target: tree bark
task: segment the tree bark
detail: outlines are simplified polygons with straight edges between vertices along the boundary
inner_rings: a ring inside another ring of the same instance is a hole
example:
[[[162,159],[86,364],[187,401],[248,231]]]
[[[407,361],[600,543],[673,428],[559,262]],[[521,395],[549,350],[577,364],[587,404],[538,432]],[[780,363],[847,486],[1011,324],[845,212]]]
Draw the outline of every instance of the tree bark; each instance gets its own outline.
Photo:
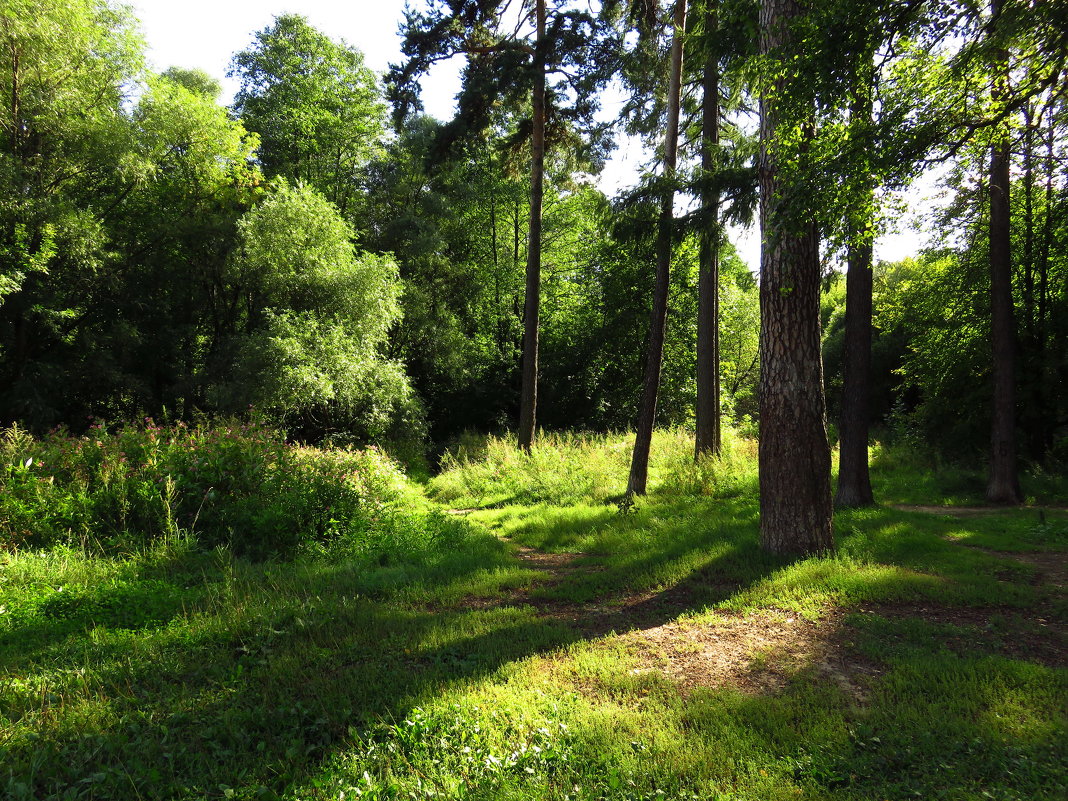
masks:
[[[990,503],[1015,504],[1022,500],[1016,466],[1015,415],[1015,326],[1011,282],[1010,211],[1010,142],[1007,133],[1002,133],[991,146],[990,179],[989,260],[990,277],[993,404],[991,422],[991,456],[986,498]],[[1002,50],[998,55],[993,93],[995,101],[1004,100],[1008,92],[1008,53]],[[1000,14],[1001,0],[993,0],[991,4],[992,15],[996,18]]]
[[[840,462],[835,505],[843,508],[868,506],[874,503],[869,471],[868,454],[872,327],[872,228],[871,211],[874,201],[874,193],[867,164],[860,164],[857,171],[863,184],[856,187],[856,200],[849,212],[849,242],[847,246],[847,283],[842,405],[839,424]],[[872,111],[872,74],[866,70],[859,78],[851,113],[854,130],[861,131],[870,123]]]
[[[665,339],[672,242],[675,167],[677,162],[677,153],[683,46],[688,0],[677,0],[675,6],[668,86],[667,128],[665,134],[664,169],[665,190],[662,197],[657,236],[656,253],[657,262],[649,342],[635,442],[626,495],[644,495],[647,489],[648,469],[652,432],[654,426]]]
[[[524,315],[523,363],[518,445],[527,452],[531,450],[536,424],[540,298],[541,242],[545,138],[545,96],[546,88],[545,41],[546,17],[545,0],[536,0],[536,16],[537,34],[534,56],[535,81],[532,95],[531,175],[530,208]]]
[[[719,454],[721,450],[719,351],[719,214],[720,194],[718,189],[705,188],[702,193],[702,206],[705,216],[702,226],[699,255],[695,446],[695,459],[705,454]],[[703,79],[701,166],[706,182],[717,165],[716,152],[719,142],[719,81],[718,46],[714,45],[704,64]],[[706,17],[706,37],[713,38],[718,30],[717,0],[710,0]]]
[[[780,175],[778,129],[787,122],[779,119],[777,93],[788,90],[785,78],[779,78],[770,96],[766,92],[760,103],[760,213],[762,237],[760,297],[761,305],[761,378],[759,455],[761,534],[762,548],[778,555],[806,555],[833,549],[830,479],[830,452],[827,439],[820,340],[819,290],[820,286],[819,237],[814,223],[797,221],[811,216],[789,206],[798,202]],[[763,0],[760,15],[761,53],[777,59],[788,58],[789,23],[803,12],[797,0]]]

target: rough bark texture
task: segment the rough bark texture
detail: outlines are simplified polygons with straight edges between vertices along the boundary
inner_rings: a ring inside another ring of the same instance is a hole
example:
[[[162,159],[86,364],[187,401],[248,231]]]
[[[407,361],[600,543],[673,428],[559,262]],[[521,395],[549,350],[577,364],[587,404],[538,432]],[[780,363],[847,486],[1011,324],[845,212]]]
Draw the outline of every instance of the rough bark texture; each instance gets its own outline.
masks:
[[[874,501],[869,472],[868,454],[872,327],[872,294],[873,288],[871,222],[870,216],[874,194],[864,166],[858,173],[863,173],[865,184],[859,187],[856,202],[849,215],[850,241],[847,247],[847,284],[842,404],[839,425],[840,463],[835,505],[841,507],[858,507],[872,505]],[[859,87],[850,113],[859,129],[870,120],[872,111],[871,83]]]
[[[1011,283],[1012,275],[1010,235],[1010,142],[1007,134],[1002,134],[991,147],[990,180],[990,223],[989,232],[992,324],[991,328],[993,401],[992,405],[990,470],[986,496],[990,503],[1014,504],[1022,500],[1016,467],[1015,418],[1015,326]],[[1008,94],[1008,54],[1005,50],[998,52],[994,70],[993,100],[1004,101]],[[1001,12],[1002,0],[991,0],[992,18],[996,20]]]
[[[784,205],[785,188],[778,171],[774,149],[778,128],[787,122],[778,118],[775,92],[760,101],[761,152],[759,170],[762,243],[760,291],[761,311],[760,441],[759,446],[761,540],[763,548],[775,554],[805,555],[833,549],[830,477],[830,453],[826,432],[820,337],[819,300],[820,277],[819,238],[814,224],[796,222],[806,216]],[[762,53],[776,55],[788,42],[787,22],[802,12],[797,0],[763,0],[760,17]]]
[[[705,189],[701,196],[705,217],[701,232],[699,260],[695,446],[695,458],[705,454],[718,454],[721,449],[719,354],[719,310],[718,293],[719,271],[719,213],[720,195],[717,190]],[[714,52],[707,57],[703,72],[702,137],[701,157],[702,169],[707,177],[716,166],[714,154],[719,142],[719,86],[718,53]],[[706,35],[712,35],[717,29],[717,2],[711,0],[707,12]]]
[[[518,445],[529,453],[533,440],[536,423],[540,295],[542,204],[543,200],[545,134],[545,69],[544,46],[546,15],[544,0],[537,0],[536,7],[537,38],[535,47],[534,64],[536,74],[532,100],[531,171],[531,192],[526,273],[521,401],[518,437]]]
[[[656,247],[657,259],[649,342],[635,442],[627,490],[627,496],[646,494],[652,433],[655,420],[666,329],[672,243],[674,190],[668,188],[662,197]],[[678,128],[683,56],[683,34],[686,26],[687,0],[677,0],[674,15],[674,26],[669,69],[667,129],[665,134],[664,177],[669,183],[673,181],[677,159]]]
[[[992,412],[990,473],[985,497],[992,503],[1015,504],[1022,499],[1016,466],[1015,417],[1015,329],[1011,285],[1009,188],[1010,178],[1009,147],[1007,138],[992,147],[990,193],[990,264],[992,323],[992,351],[993,407]]]

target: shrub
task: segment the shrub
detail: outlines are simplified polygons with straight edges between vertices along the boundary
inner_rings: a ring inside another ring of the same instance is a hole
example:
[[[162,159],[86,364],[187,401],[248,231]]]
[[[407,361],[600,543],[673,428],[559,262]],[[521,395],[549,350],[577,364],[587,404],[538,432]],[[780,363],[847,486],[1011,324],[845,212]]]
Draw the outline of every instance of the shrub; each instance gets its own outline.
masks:
[[[37,441],[15,427],[0,436],[0,548],[47,547],[63,543],[109,551],[136,548],[182,531],[191,533],[203,547],[229,546],[238,554],[256,558],[291,555],[301,548],[320,548],[342,543],[348,554],[390,548],[400,551],[421,547],[436,535],[428,504],[395,463],[377,448],[323,450],[287,444],[278,433],[264,427],[237,423],[161,428],[150,421],[110,433],[99,423],[81,438],[59,431]]]

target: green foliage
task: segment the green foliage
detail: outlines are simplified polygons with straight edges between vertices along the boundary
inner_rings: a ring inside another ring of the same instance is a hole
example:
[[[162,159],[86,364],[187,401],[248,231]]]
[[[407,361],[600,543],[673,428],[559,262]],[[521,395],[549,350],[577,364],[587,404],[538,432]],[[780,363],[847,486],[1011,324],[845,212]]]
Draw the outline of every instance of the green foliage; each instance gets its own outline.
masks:
[[[290,445],[266,428],[234,422],[213,427],[159,427],[147,421],[144,427],[122,429],[113,435],[98,424],[83,438],[57,432],[38,442],[16,427],[5,432],[0,454],[3,469],[0,508],[0,541],[6,549],[40,548],[66,544],[114,554],[183,534],[205,547],[226,546],[249,557],[291,556],[299,551],[321,549],[363,560],[398,558],[423,549],[449,529],[428,508],[391,458],[377,449],[324,451]]]
[[[568,504],[582,502],[603,502],[622,493],[625,488],[625,475],[630,456],[628,439],[617,435],[551,434],[538,436],[529,455],[517,447],[512,439],[493,436],[463,438],[455,448],[445,453],[440,460],[440,473],[431,480],[430,488],[435,498],[448,503],[481,506],[489,504],[536,503]]]
[[[385,108],[381,102],[374,74],[364,65],[362,53],[343,42],[336,42],[312,27],[304,17],[288,13],[275,18],[272,25],[256,33],[254,46],[235,55],[230,74],[241,82],[234,101],[234,111],[248,129],[261,136],[260,159],[268,176],[281,176],[294,183],[303,182],[315,187],[344,213],[349,214],[358,197],[360,173],[377,149],[384,130]]]
[[[379,349],[399,314],[397,268],[391,257],[355,252],[352,231],[333,205],[307,186],[289,187],[283,184],[258,206],[244,215],[237,225],[238,249],[230,264],[234,285],[247,287],[252,294],[241,329],[232,334],[227,344],[232,359],[209,392],[216,407],[233,412],[251,406],[268,411],[280,420],[315,428],[315,414],[330,416],[318,425],[320,432],[342,428],[367,437],[384,437],[400,414],[416,423],[417,407],[401,364],[380,358]]]
[[[603,504],[623,496],[633,436],[559,433],[547,433],[538,438],[528,455],[507,438],[465,436],[442,456],[439,473],[429,482],[432,495],[443,502],[484,507],[519,504]],[[702,495],[718,498],[736,497],[755,488],[756,470],[755,443],[725,428],[723,455],[693,462],[693,433],[681,428],[654,432],[651,464],[651,491],[671,497]]]

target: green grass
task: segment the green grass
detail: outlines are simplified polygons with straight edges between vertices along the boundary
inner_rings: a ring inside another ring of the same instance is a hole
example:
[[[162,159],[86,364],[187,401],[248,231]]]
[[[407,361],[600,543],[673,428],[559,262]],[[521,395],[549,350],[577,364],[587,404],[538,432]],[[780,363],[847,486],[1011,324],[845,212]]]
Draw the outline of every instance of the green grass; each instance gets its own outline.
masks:
[[[874,492],[880,502],[890,504],[917,504],[943,506],[960,506],[983,505],[987,479],[986,471],[982,465],[969,465],[946,461],[934,453],[925,453],[911,447],[878,445],[871,449],[871,475]],[[1050,505],[1063,508],[1068,504],[1068,485],[1062,473],[1053,472],[1036,465],[1023,465],[1020,471],[1020,481],[1026,504],[1032,506]]]
[[[959,518],[879,507],[836,515],[837,554],[789,563],[759,551],[752,447],[739,439],[725,463],[690,467],[684,434],[658,435],[654,491],[625,514],[612,502],[621,488],[619,438],[564,439],[525,465],[501,440],[487,445],[488,463],[470,456],[430,483],[429,490],[445,507],[480,510],[419,518],[428,531],[448,531],[395,549],[355,550],[324,543],[285,560],[252,561],[181,530],[108,552],[75,543],[0,553],[0,797],[15,799],[210,798],[272,799],[825,799],[1061,799],[1068,788],[1068,673],[1048,659],[1068,622],[1064,593],[1013,554],[1064,554],[1063,515],[1030,509]],[[739,668],[745,676],[775,672],[777,684],[681,683],[665,667],[674,656],[643,641],[665,623],[679,626],[678,651],[700,655],[707,643],[684,640],[737,615],[751,628],[797,617],[821,636],[819,647],[790,654],[776,641],[750,654]],[[558,574],[524,565],[514,551],[516,545],[577,557]],[[914,467],[882,464],[882,486],[925,487]],[[850,684],[834,680],[826,665],[856,666]],[[941,504],[949,493],[923,498],[916,489],[901,502]],[[499,488],[485,476],[505,469]]]

